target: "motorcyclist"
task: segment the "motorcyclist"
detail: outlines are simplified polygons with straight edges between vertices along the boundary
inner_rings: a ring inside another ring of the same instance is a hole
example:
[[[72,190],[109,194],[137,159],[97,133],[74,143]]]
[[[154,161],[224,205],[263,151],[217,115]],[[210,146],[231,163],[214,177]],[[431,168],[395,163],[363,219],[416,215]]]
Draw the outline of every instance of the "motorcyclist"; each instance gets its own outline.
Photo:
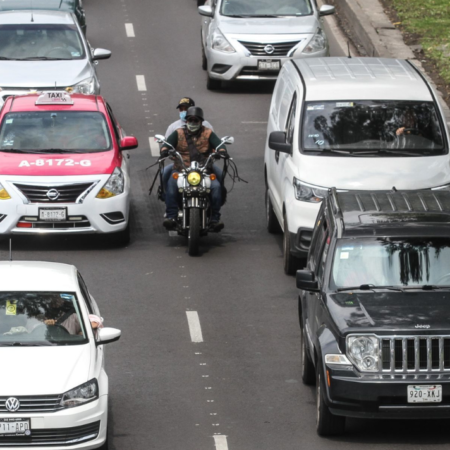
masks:
[[[221,155],[227,157],[227,151],[225,146],[221,145],[221,140],[211,129],[207,128],[203,125],[204,117],[203,110],[198,107],[191,107],[187,110],[186,121],[186,127],[179,128],[175,131],[167,138],[167,142],[171,145],[179,152],[182,157],[185,167],[189,167],[192,159],[203,165],[215,147]],[[164,227],[169,230],[174,229],[177,224],[176,220],[178,211],[178,192],[177,181],[170,176],[167,186],[166,199],[166,218],[163,223]],[[210,195],[212,215],[209,225],[210,231],[220,231],[224,226],[220,219],[220,210],[222,203],[222,190],[219,180],[211,180],[211,191]],[[182,169],[181,162],[177,159],[175,159],[172,172],[178,172]],[[168,157],[170,147],[163,145],[161,149],[161,157]]]

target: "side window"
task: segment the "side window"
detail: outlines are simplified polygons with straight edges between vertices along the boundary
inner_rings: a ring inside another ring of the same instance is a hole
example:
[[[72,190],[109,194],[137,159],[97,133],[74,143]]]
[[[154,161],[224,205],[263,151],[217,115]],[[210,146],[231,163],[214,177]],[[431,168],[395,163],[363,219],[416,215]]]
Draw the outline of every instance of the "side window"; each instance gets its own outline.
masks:
[[[296,119],[297,96],[295,92],[292,100],[288,117],[286,124],[285,133],[286,131],[286,139],[287,143],[292,144],[294,135]]]
[[[282,96],[284,91],[285,85],[284,77],[283,76],[279,76],[274,92],[273,96],[272,105],[272,109],[271,113],[275,124],[278,125],[278,121],[280,105]]]
[[[120,134],[115,117],[109,104],[107,104],[107,110],[111,121],[113,125],[114,132],[117,142],[119,143],[121,138]]]
[[[317,274],[320,266],[322,253],[323,248],[328,236],[328,228],[327,223],[325,218],[325,214],[323,214],[320,221],[318,221],[317,226],[318,227],[312,256],[313,260],[313,264],[315,273]]]
[[[319,254],[318,266],[317,271],[317,277],[318,279],[321,283],[322,285],[323,280],[323,276],[325,269],[325,265],[330,244],[331,239],[330,239],[328,231],[325,234],[325,242],[322,250],[322,254],[321,255]]]
[[[82,278],[80,273],[78,273],[78,280],[80,289],[83,296],[85,300],[90,314],[94,314],[94,311],[92,303],[91,298],[88,291],[83,279]]]
[[[292,97],[294,91],[289,82],[286,86],[285,90],[280,103],[279,120],[279,129],[284,131],[290,108]]]

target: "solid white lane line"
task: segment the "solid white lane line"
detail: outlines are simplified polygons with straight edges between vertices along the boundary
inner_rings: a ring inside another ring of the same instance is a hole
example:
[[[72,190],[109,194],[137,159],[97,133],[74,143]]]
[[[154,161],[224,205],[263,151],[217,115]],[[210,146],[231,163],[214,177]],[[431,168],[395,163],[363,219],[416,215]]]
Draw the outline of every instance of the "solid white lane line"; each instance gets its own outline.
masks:
[[[135,36],[134,27],[132,23],[125,23],[125,26],[127,37],[134,38]]]
[[[186,311],[186,312],[189,328],[191,339],[192,342],[197,343],[203,342],[202,332],[199,317],[197,312],[195,311]]]
[[[213,438],[214,436],[216,450],[228,450],[227,440],[227,436],[223,435],[214,435]]]
[[[145,91],[147,90],[146,85],[145,79],[144,75],[136,75],[137,85],[139,91]]]
[[[150,137],[149,138],[149,142],[151,154],[154,157],[159,157],[160,155],[160,148],[158,142],[154,139],[156,138],[152,136]]]

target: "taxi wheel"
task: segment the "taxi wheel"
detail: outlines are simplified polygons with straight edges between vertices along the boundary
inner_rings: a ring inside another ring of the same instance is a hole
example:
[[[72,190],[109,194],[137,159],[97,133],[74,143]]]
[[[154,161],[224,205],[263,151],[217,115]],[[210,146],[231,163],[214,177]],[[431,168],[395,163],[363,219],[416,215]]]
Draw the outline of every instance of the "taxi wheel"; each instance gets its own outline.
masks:
[[[105,442],[98,450],[109,450],[108,437]]]
[[[315,369],[312,361],[309,355],[308,350],[306,344],[306,336],[302,325],[300,332],[301,336],[301,370],[302,380],[305,385],[313,385],[316,379]]]
[[[207,70],[207,60],[203,44],[202,42],[202,68],[203,70]]]
[[[294,275],[300,266],[300,260],[293,256],[290,250],[291,246],[290,237],[286,215],[284,215],[284,223],[283,246],[283,250],[284,270],[287,275]]]
[[[197,6],[203,6],[205,4],[205,0],[197,0]]]
[[[267,229],[269,233],[274,234],[278,234],[281,232],[281,228],[279,224],[278,220],[273,209],[273,207],[272,203],[270,199],[269,190],[267,187],[266,189],[265,201],[266,205],[266,219]]]
[[[207,89],[210,90],[217,90],[221,89],[222,84],[221,80],[213,79],[208,76],[207,83]]]
[[[113,241],[116,245],[120,246],[124,246],[129,245],[131,232],[130,231],[130,221],[128,221],[127,227],[122,231],[114,234]]]

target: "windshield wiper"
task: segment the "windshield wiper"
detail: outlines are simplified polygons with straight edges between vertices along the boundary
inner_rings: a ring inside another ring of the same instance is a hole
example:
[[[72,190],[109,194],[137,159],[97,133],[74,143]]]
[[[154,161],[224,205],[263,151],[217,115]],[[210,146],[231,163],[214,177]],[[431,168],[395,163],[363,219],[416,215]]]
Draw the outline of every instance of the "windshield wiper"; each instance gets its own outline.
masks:
[[[11,58],[3,56],[0,56],[0,60],[18,60],[15,58]]]
[[[382,153],[395,154],[401,156],[423,156],[422,154],[404,151],[400,150],[386,149],[380,149],[375,152],[377,153]]]
[[[449,289],[450,291],[450,286],[448,285],[418,285],[414,286],[406,286],[401,289],[408,290],[432,290]]]
[[[33,60],[70,60],[73,58],[52,58],[44,56],[33,56],[29,57],[15,59],[20,61]]]
[[[29,342],[30,343],[24,342],[11,342],[5,343],[7,342],[2,342],[1,341],[0,346],[19,346],[30,347],[47,346],[51,346],[55,345],[49,342],[41,342],[37,343]]]
[[[346,291],[351,290],[369,290],[382,289],[398,291],[403,291],[403,288],[399,287],[389,286],[376,286],[372,284],[361,284],[363,285],[342,288],[338,288],[337,291],[338,292]]]

